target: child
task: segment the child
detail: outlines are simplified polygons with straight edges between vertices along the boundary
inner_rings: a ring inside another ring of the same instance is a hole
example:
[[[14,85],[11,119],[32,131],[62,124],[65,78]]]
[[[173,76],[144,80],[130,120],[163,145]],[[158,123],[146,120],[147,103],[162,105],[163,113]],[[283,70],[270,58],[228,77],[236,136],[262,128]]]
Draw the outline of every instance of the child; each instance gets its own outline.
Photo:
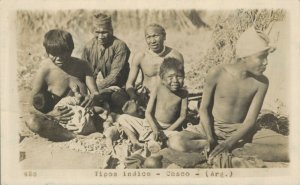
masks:
[[[268,63],[267,58],[269,53],[273,52],[274,48],[269,45],[268,37],[263,32],[258,32],[252,27],[243,33],[237,41],[236,48],[237,61],[235,63],[218,66],[210,71],[207,76],[200,109],[200,114],[201,124],[194,126],[172,138],[169,142],[173,149],[184,151],[200,151],[205,145],[209,145],[212,150],[210,154],[211,159],[224,152],[229,152],[240,145],[242,141],[247,143],[252,136],[252,143],[246,147],[253,154],[255,150],[257,156],[264,160],[273,156],[273,159],[278,158],[287,160],[287,138],[270,130],[264,129],[256,132],[255,127],[256,120],[261,108],[268,88],[269,82],[267,77],[263,75]],[[270,152],[262,151],[261,148],[264,148]],[[277,152],[281,150],[286,152]]]
[[[84,95],[84,99],[80,105],[86,107],[90,105],[100,98],[96,84],[93,78],[92,70],[86,62],[71,56],[74,46],[73,40],[71,34],[62,30],[55,29],[48,31],[45,35],[43,44],[48,55],[48,58],[41,62],[39,70],[38,70],[33,84],[32,97],[32,102],[38,93],[42,93],[47,96],[49,102],[44,113],[49,117],[52,117],[58,120],[62,123],[66,123],[72,119],[72,115],[75,114],[67,106],[53,108],[60,100],[68,94],[70,90],[69,86],[71,83],[78,87],[81,94]],[[47,132],[47,136],[51,135],[51,132],[54,131],[55,124],[47,125],[45,123],[38,121],[40,119],[31,119],[34,120],[27,123],[28,127],[33,131],[39,134],[39,131]],[[33,116],[38,115],[36,111],[32,110]],[[90,93],[87,96],[87,87]]]
[[[183,89],[184,77],[184,70],[183,63],[174,58],[165,58],[160,68],[159,74],[161,79],[161,83],[157,87],[156,89],[151,92],[145,115],[145,119],[142,119],[127,115],[120,115],[119,121],[123,128],[129,139],[132,143],[134,148],[143,147],[141,142],[148,141],[152,139],[156,141],[161,141],[164,136],[170,137],[174,133],[179,129],[186,117],[187,107],[187,91]]]
[[[82,100],[83,96],[79,92],[77,86],[73,86],[71,89],[75,96],[68,96],[61,99],[54,107],[65,106],[71,109],[74,113],[71,120],[67,121],[67,123],[62,122],[62,123],[58,122],[61,126],[72,132],[76,134],[85,135],[98,131],[95,125],[97,121],[101,121],[104,125],[109,124],[108,122],[112,123],[112,118],[108,114],[107,110],[103,108],[98,106],[94,106],[89,109],[86,109],[80,106],[79,106]],[[38,110],[42,112],[48,109],[49,101],[51,101],[47,95],[48,94],[39,93],[34,96],[33,106]],[[98,115],[103,119],[97,119],[96,115]]]

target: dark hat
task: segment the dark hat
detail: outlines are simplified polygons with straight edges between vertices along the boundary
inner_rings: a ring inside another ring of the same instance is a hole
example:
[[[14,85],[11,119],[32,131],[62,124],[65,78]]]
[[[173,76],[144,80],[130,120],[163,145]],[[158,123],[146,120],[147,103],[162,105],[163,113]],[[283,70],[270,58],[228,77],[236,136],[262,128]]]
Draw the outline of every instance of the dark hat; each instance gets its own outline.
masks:
[[[93,22],[94,29],[96,29],[102,31],[111,31],[113,30],[112,25],[111,17],[108,15],[101,13],[94,15]]]

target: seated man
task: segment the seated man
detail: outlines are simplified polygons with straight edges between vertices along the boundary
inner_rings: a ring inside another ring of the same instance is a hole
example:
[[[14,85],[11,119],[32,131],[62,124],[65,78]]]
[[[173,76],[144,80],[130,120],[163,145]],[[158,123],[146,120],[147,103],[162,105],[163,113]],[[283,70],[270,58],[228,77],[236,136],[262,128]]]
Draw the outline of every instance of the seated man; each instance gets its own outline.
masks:
[[[105,94],[107,95],[106,99],[108,99],[113,112],[120,112],[123,105],[129,98],[125,91],[120,88],[125,86],[129,71],[129,65],[128,60],[130,55],[130,51],[126,44],[122,41],[113,35],[113,29],[111,19],[111,17],[105,14],[100,13],[93,16],[93,25],[92,32],[94,33],[94,37],[85,45],[82,55],[82,59],[88,62],[92,68],[94,79],[96,80],[97,86],[100,92],[106,92]]]
[[[159,79],[159,70],[160,66],[165,58],[169,57],[174,58],[179,61],[183,63],[184,62],[182,54],[177,51],[176,50],[164,45],[164,41],[166,40],[166,34],[165,29],[161,26],[157,24],[151,24],[146,27],[145,32],[145,36],[146,42],[148,46],[148,50],[143,52],[138,52],[133,56],[129,74],[128,79],[126,83],[126,90],[131,100],[135,100],[139,102],[140,105],[146,107],[148,102],[150,93],[158,83]],[[135,82],[136,82],[139,71],[141,69],[143,79],[142,83],[143,83],[141,87],[135,87]]]
[[[210,71],[206,79],[200,111],[201,124],[191,127],[179,134],[171,138],[169,142],[171,148],[182,151],[199,151],[209,144],[211,151],[210,158],[214,158],[219,154],[223,152],[229,152],[240,145],[243,142],[249,142],[249,138],[252,138],[252,143],[243,148],[250,154],[256,155],[263,160],[279,160],[284,161],[288,160],[287,149],[287,137],[266,129],[256,131],[256,120],[261,109],[269,83],[268,78],[262,74],[266,70],[268,54],[275,49],[270,47],[267,35],[257,31],[253,28],[249,28],[239,38],[236,45],[236,49],[237,61],[233,64],[229,64],[218,66]]]
[[[171,58],[165,58],[161,66],[159,74],[161,78],[161,83],[151,93],[149,102],[147,106],[146,113],[146,118],[144,119],[139,118],[124,114],[119,117],[119,122],[123,128],[129,139],[132,143],[134,147],[141,147],[143,142],[148,141],[152,139],[161,141],[164,136],[168,137],[172,134],[176,133],[175,130],[178,130],[186,117],[187,109],[187,96],[188,94],[186,90],[182,88],[184,80],[184,70],[183,63],[177,59]]]

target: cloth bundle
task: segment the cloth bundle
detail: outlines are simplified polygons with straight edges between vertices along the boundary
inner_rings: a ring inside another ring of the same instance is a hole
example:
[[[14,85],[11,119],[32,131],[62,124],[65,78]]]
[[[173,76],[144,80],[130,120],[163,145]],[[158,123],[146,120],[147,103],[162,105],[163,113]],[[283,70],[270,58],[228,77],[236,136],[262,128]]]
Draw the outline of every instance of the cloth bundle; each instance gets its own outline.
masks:
[[[76,97],[66,97],[64,98],[60,101],[58,103],[55,107],[60,106],[66,106],[70,108],[71,108],[74,113],[74,114],[71,120],[69,120],[66,124],[60,123],[61,126],[75,133],[76,134],[87,135],[96,131],[96,128],[94,124],[94,121],[90,112],[82,107],[76,104],[78,104]]]

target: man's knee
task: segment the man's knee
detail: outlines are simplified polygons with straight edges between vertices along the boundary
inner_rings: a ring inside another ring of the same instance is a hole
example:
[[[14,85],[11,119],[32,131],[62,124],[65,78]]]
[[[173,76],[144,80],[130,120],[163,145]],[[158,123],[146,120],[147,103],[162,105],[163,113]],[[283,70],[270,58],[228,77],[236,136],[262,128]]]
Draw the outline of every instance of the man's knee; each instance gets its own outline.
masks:
[[[168,147],[177,151],[185,152],[189,151],[189,150],[186,140],[182,137],[180,133],[178,134],[177,134],[173,136],[168,139]]]
[[[117,120],[117,121],[122,127],[124,124],[125,123],[128,121],[128,115],[127,114],[123,114],[119,116]]]
[[[119,116],[117,120],[118,123],[122,126],[126,126],[131,124],[132,123],[136,122],[136,119],[139,119],[135,117],[127,114],[123,114]]]
[[[249,144],[245,144],[243,148],[238,148],[232,151],[233,154],[237,156],[256,156],[264,161],[275,162],[287,162],[289,161],[288,146],[286,145],[275,145],[259,144],[247,143]]]
[[[31,131],[35,133],[44,138],[46,138],[52,141],[67,141],[72,139],[75,138],[75,134],[72,132],[63,127],[57,123],[47,119],[43,116],[39,115],[32,115],[31,119],[27,122],[26,123],[26,124]]]
[[[39,133],[41,131],[42,127],[40,120],[40,118],[38,116],[34,115],[32,115],[32,116],[29,120],[25,122],[27,126],[31,131],[35,133]]]

